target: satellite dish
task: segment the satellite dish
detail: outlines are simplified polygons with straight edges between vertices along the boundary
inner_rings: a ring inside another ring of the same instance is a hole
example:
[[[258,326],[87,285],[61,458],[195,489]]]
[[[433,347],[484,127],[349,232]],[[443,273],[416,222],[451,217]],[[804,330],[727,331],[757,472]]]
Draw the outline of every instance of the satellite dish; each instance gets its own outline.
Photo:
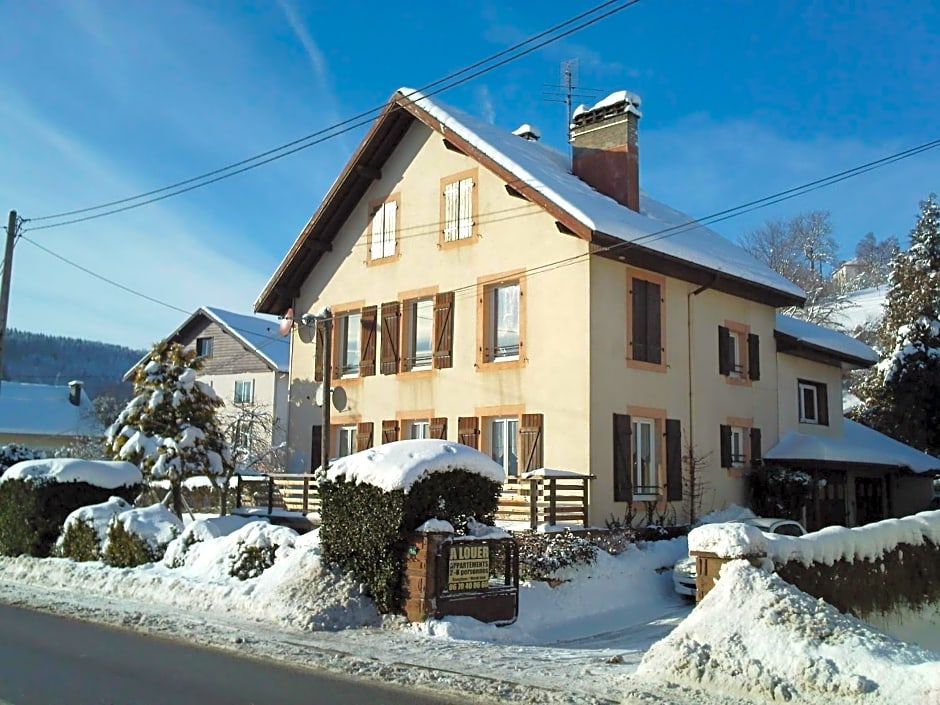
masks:
[[[281,336],[285,336],[289,334],[294,322],[293,315],[293,308],[288,308],[278,327],[278,331]]]
[[[317,407],[323,407],[324,391],[324,386],[322,383],[316,388],[314,400]]]
[[[347,395],[345,391],[342,387],[337,386],[332,389],[331,399],[334,409],[341,412],[345,410],[347,406]]]

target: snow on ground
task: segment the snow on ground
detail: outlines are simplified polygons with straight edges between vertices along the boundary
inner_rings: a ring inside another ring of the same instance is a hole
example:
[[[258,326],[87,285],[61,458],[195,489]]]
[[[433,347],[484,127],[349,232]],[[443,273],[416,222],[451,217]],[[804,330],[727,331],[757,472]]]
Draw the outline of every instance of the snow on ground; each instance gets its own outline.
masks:
[[[896,640],[802,592],[772,574],[753,567],[745,561],[735,561],[725,566],[715,587],[684,622],[647,652],[636,676],[664,682],[678,682],[767,701],[793,701],[808,705],[840,703],[892,704],[905,703],[926,705],[940,702],[940,654]]]

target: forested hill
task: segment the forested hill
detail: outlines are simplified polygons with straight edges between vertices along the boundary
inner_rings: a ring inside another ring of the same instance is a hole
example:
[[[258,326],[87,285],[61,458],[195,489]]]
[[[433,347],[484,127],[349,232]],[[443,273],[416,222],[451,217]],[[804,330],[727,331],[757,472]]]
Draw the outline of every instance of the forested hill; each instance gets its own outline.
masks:
[[[147,352],[117,345],[94,341],[8,329],[3,354],[3,380],[64,385],[73,380],[83,380],[88,395],[93,399],[101,394],[110,394],[122,399],[128,399],[133,386],[122,381],[123,374]]]

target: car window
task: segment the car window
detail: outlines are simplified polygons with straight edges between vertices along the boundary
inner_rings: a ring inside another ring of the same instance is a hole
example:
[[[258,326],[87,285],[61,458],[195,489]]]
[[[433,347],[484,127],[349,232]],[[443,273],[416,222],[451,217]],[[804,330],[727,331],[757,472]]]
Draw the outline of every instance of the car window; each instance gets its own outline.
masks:
[[[788,536],[792,536],[796,537],[801,536],[805,533],[799,525],[786,523],[788,524],[780,524],[774,528],[773,533]]]

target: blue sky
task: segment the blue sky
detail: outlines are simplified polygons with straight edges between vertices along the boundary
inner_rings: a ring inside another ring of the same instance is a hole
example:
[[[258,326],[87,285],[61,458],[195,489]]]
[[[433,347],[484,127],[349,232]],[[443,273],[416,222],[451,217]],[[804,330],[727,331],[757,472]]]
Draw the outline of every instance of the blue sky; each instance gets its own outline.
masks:
[[[592,7],[597,3],[490,2],[308,3],[299,1],[48,1],[0,3],[0,190],[3,221],[10,208],[29,218],[119,199],[217,168],[305,135],[382,103],[398,86],[422,86]],[[511,129],[526,121],[539,126],[545,141],[564,149],[564,107],[543,99],[544,84],[559,83],[561,61],[579,59],[579,83],[598,98],[623,87],[642,95],[644,116],[640,124],[641,185],[651,196],[700,217],[940,137],[940,9],[924,2],[770,2],[644,0],[594,26],[440,95],[438,99]],[[204,304],[247,311],[365,131],[361,128],[256,170],[160,203],[82,224],[26,233],[26,237],[93,271],[188,312]],[[63,263],[24,240],[15,253],[10,326],[143,347],[168,334],[186,315],[121,291]],[[718,226],[733,241],[768,218],[828,208],[845,258],[867,231],[906,238],[923,197],[939,189],[940,149]]]

